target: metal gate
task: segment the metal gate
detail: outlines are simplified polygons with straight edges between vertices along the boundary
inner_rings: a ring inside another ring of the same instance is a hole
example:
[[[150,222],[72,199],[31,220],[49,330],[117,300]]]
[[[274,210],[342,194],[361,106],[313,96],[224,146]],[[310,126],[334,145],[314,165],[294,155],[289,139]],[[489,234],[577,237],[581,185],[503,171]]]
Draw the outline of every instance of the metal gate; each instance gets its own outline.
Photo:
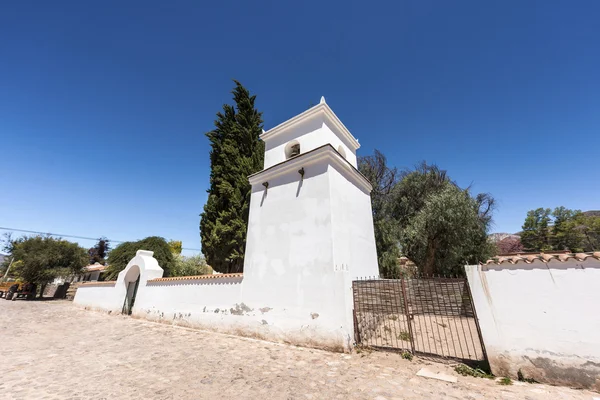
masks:
[[[486,355],[468,284],[465,278],[436,278],[410,278],[392,279],[366,278],[353,281],[355,336],[357,344],[367,346],[409,351],[417,354],[455,359],[463,361],[486,361]]]
[[[133,305],[134,305],[138,287],[139,286],[140,276],[138,276],[137,280],[128,283],[126,294],[122,311],[123,314],[130,315],[132,314]]]

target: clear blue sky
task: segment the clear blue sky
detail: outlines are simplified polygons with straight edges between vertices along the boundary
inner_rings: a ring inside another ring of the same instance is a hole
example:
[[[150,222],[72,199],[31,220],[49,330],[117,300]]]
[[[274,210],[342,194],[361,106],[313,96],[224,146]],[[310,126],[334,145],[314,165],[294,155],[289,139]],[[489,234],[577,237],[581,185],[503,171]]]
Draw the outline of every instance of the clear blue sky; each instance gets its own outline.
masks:
[[[267,129],[300,112],[323,96],[363,146],[358,153],[368,155],[375,147],[387,154],[390,164],[404,169],[422,160],[438,164],[463,186],[472,184],[475,191],[492,193],[499,202],[494,231],[518,231],[528,209],[563,205],[572,208],[600,210],[600,1],[443,1],[415,0],[382,2],[344,1],[199,2],[117,1],[19,1],[0,4],[0,180],[0,226],[127,240],[156,235],[182,240],[185,247],[200,248],[198,222],[206,196],[209,172],[209,144],[205,137],[223,103],[231,101],[232,78],[238,79],[257,95]]]

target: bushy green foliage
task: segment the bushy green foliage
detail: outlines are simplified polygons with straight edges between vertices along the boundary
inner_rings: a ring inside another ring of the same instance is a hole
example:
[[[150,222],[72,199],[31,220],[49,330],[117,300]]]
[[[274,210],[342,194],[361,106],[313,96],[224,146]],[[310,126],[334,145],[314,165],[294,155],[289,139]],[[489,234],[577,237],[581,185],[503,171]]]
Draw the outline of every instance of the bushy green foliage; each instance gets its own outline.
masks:
[[[494,375],[487,372],[483,370],[478,368],[476,369],[468,366],[464,364],[459,364],[453,369],[459,374],[465,376],[471,376],[481,378],[495,379]]]
[[[212,269],[206,262],[206,261],[202,255],[189,256],[187,257],[180,254],[174,257],[174,261],[170,276],[192,276],[212,274]]]
[[[494,251],[493,245],[487,241],[487,233],[491,222],[495,202],[489,194],[480,194],[472,198],[469,189],[461,189],[449,177],[446,172],[433,165],[423,163],[413,170],[406,170],[393,191],[393,216],[399,225],[399,237],[402,253],[415,263],[422,274],[462,275],[464,264],[473,264],[485,260],[493,255]]]
[[[538,209],[529,211],[522,227],[521,241],[526,251],[545,251],[553,249],[550,243],[550,232],[549,228],[551,219],[550,216],[552,211],[548,208],[547,209],[539,208]]]
[[[258,139],[262,131],[262,114],[255,109],[255,98],[239,82],[235,81],[236,86],[232,92],[235,106],[224,104],[222,112],[217,113],[214,129],[206,134],[211,144],[210,162],[211,167],[209,195],[201,215],[200,228],[202,251],[208,263],[218,272],[229,273],[242,271],[244,258],[251,187],[248,181],[248,176],[263,169],[264,143]]]
[[[182,241],[170,240],[168,243],[172,253],[176,256],[176,255],[180,255],[182,251]]]
[[[400,257],[398,224],[391,217],[391,197],[392,191],[397,183],[398,172],[396,168],[392,168],[388,167],[386,157],[376,149],[373,156],[360,157],[358,160],[358,169],[370,182],[373,188],[371,195],[372,208],[376,247],[378,256],[379,271],[382,277],[397,277],[400,273],[398,269],[398,258]]]
[[[109,266],[106,271],[104,279],[109,280],[115,280],[120,272],[125,269],[130,260],[136,255],[137,250],[146,250],[155,252],[153,256],[157,261],[159,265],[164,271],[164,276],[170,276],[170,272],[173,267],[174,261],[174,257],[166,240],[161,237],[153,236],[134,242],[124,242],[115,247],[108,255],[108,260]]]
[[[523,382],[532,383],[539,383],[533,378],[526,378],[520,368],[517,373],[517,377],[518,381]]]
[[[14,262],[10,273],[24,282],[28,282],[43,286],[57,277],[62,276],[66,276],[80,273],[88,261],[87,251],[77,244],[58,238],[38,236],[25,236],[10,242],[8,249]]]
[[[421,207],[411,218],[407,219],[401,233],[400,238],[403,253],[416,264],[422,274],[429,276],[436,274],[447,275],[463,275],[463,265],[476,263],[493,256],[493,249],[487,238],[487,225],[482,219],[479,212],[479,204],[476,199],[471,197],[467,190],[463,190],[449,182],[439,188],[425,195]]]
[[[398,257],[400,253],[406,256],[416,264],[420,273],[427,275],[439,274],[452,275],[463,275],[463,265],[484,261],[495,253],[495,248],[486,238],[491,223],[495,200],[488,194],[471,195],[469,189],[461,189],[448,177],[447,173],[437,167],[423,163],[413,170],[404,171],[400,176],[395,169],[387,166],[385,156],[376,150],[374,156],[359,158],[359,169],[369,180],[374,188],[371,195],[380,274],[384,276],[396,276],[398,272]]]
[[[584,213],[579,210],[571,210],[561,206],[553,210],[541,208],[528,211],[526,218],[522,227],[521,241],[526,251],[532,252],[547,251],[557,251],[568,250],[573,252],[592,251],[600,249],[600,217],[590,213]]]

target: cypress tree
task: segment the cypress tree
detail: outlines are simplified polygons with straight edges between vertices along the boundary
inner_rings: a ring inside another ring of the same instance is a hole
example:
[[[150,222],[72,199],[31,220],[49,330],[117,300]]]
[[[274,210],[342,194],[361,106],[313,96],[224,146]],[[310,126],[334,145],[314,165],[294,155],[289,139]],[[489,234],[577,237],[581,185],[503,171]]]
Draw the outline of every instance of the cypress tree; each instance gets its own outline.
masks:
[[[248,181],[248,176],[263,169],[264,143],[258,138],[262,131],[262,113],[255,108],[255,97],[237,81],[234,81],[236,85],[232,92],[235,105],[225,104],[222,111],[217,113],[214,129],[206,134],[211,144],[210,160],[211,166],[209,194],[200,221],[200,230],[202,250],[208,264],[216,271],[224,273],[242,272],[247,231],[251,187]]]

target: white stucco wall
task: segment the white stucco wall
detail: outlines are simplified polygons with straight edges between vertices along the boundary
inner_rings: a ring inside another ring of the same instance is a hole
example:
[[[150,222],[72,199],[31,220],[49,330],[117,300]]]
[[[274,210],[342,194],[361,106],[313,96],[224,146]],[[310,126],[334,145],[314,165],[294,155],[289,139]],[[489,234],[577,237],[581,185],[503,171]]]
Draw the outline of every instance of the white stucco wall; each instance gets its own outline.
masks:
[[[138,294],[131,315],[161,322],[170,322],[175,324],[198,327],[221,331],[230,332],[237,315],[230,313],[231,308],[238,309],[234,306],[242,304],[242,284],[242,277],[236,277],[232,278],[211,276],[210,278],[163,281],[150,281],[143,287],[138,288]]]
[[[307,344],[320,342],[327,348],[347,348],[352,342],[344,312],[346,306],[343,285],[345,272],[334,269],[329,172],[327,163],[306,165],[304,178],[294,169],[285,174],[269,180],[269,187],[266,191],[260,183],[253,185],[244,271],[244,300],[252,308],[272,308],[269,316],[273,317],[272,325],[275,330],[293,332],[293,341]]]
[[[331,213],[334,243],[333,251],[336,268],[345,268],[352,272],[352,278],[378,275],[377,258],[370,193],[370,192],[352,183],[349,179],[348,175],[350,171],[331,165],[329,172],[331,207]]]
[[[495,375],[516,377],[519,368],[526,377],[531,377],[541,382],[591,388],[600,390],[600,318],[598,310],[600,303],[600,261],[589,258],[584,261],[570,260],[566,262],[554,260],[547,263],[537,260],[530,264],[522,262],[513,265],[509,263],[484,266],[467,266],[466,271],[489,360]]]
[[[98,282],[96,283],[84,283],[78,289],[73,300],[74,304],[82,307],[106,311],[113,313],[119,313],[122,311],[128,284],[137,280],[139,275],[140,281],[139,287],[143,287],[148,280],[162,277],[163,271],[158,264],[157,260],[153,258],[153,251],[138,250],[135,257],[131,259],[125,269],[119,273],[117,280],[113,283]]]
[[[126,287],[123,285],[116,286],[116,282],[109,285],[101,283],[86,283],[78,288],[74,300],[74,304],[86,308],[105,311],[112,313],[121,313],[125,297]]]
[[[269,171],[251,179],[252,191],[244,273],[244,300],[255,308],[270,307],[276,312],[285,310],[285,328],[299,331],[304,327],[303,340],[309,340],[311,335],[331,347],[348,349],[353,342],[353,333],[351,280],[355,276],[376,275],[378,270],[368,183],[359,185],[363,178],[328,145],[299,157],[277,171]],[[297,172],[301,167],[304,171],[304,178]],[[263,185],[264,181],[268,182],[267,190]],[[264,287],[272,288],[265,292]]]

